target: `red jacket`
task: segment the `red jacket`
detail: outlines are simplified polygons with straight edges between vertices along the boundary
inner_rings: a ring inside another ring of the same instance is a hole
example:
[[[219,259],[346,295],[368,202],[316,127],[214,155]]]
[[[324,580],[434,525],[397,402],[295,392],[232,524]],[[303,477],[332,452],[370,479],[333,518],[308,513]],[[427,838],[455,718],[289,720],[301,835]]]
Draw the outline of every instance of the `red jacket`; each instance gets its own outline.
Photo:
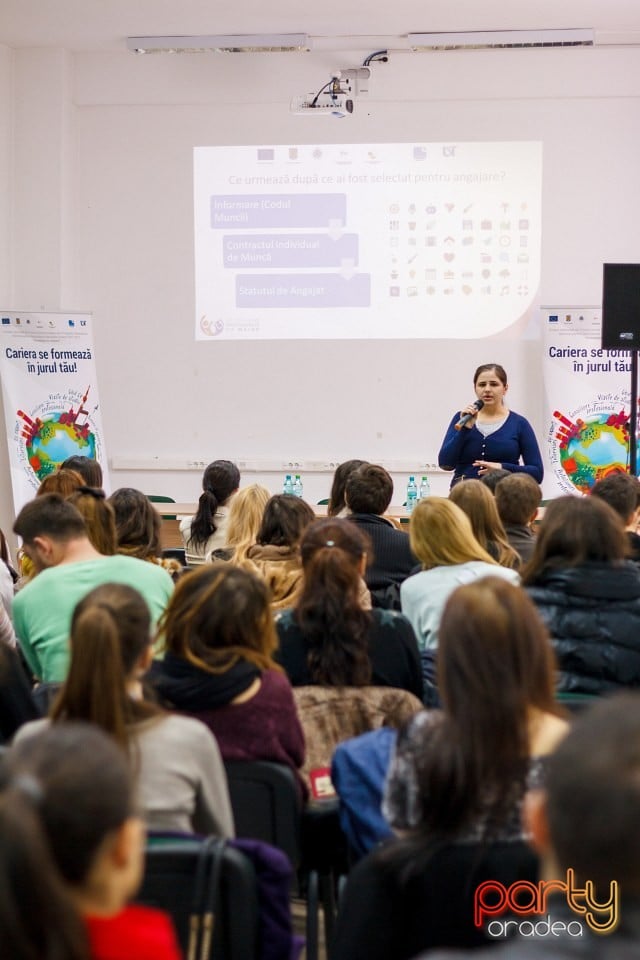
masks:
[[[160,911],[141,906],[133,905],[125,908],[114,917],[103,917],[89,916],[85,918],[87,926],[92,960],[182,960],[182,956],[170,918]]]

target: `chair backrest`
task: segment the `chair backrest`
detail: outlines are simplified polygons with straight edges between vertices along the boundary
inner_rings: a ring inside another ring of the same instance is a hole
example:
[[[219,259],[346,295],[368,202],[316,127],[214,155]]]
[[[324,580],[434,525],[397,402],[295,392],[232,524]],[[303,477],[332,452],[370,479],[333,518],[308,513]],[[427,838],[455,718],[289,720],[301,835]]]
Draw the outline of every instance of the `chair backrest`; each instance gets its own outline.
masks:
[[[148,500],[153,503],[175,503],[175,500],[171,497],[163,495],[147,495]],[[176,520],[178,515],[174,514],[162,512],[161,516],[163,520]]]
[[[171,547],[162,549],[162,557],[165,559],[175,559],[184,567],[186,567],[186,552],[184,547]]]
[[[472,948],[495,942],[484,930],[476,927],[474,921],[474,902],[476,888],[485,881],[494,881],[509,886],[518,881],[538,882],[539,866],[537,855],[522,841],[482,844],[450,843],[436,851],[410,878],[406,876],[407,855],[395,863],[390,859],[393,843],[374,851],[358,863],[348,878],[340,905],[333,947],[335,960],[372,955],[412,957],[438,947]],[[416,863],[415,854],[408,855]]]
[[[556,693],[555,699],[559,705],[567,710],[572,714],[580,713],[597,703],[600,699],[599,695],[583,693],[575,693],[562,691]]]
[[[302,770],[303,775],[308,777],[313,770],[329,768],[335,747],[344,740],[384,726],[398,729],[424,707],[420,700],[410,692],[396,688],[372,686],[356,687],[310,686],[293,687],[293,692],[305,737],[306,747],[305,765]]]
[[[225,766],[237,836],[260,840],[278,848],[286,854],[294,867],[300,863],[300,824],[301,806],[300,795],[293,771],[288,766],[266,761],[226,761]]]
[[[244,854],[222,841],[190,837],[182,839],[162,838],[149,842],[146,854],[144,880],[136,902],[162,909],[172,916],[184,956],[192,960],[253,960],[258,957],[259,910],[256,875],[253,865]]]

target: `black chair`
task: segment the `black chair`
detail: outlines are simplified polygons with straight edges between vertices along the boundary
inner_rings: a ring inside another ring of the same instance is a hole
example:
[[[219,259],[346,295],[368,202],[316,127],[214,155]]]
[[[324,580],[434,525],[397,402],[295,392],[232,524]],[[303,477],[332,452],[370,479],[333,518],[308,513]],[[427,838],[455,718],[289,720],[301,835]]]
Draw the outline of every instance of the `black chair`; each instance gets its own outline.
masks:
[[[495,941],[474,923],[474,897],[477,886],[486,881],[498,881],[508,887],[518,881],[538,882],[539,865],[536,854],[522,841],[481,844],[450,843],[436,850],[422,863],[418,845],[410,847],[396,839],[369,854],[356,865],[348,878],[340,904],[333,946],[333,960],[382,960],[392,956],[398,960],[413,957],[436,948],[473,949]],[[407,869],[413,862],[414,869],[409,875]]]
[[[285,853],[294,867],[298,867],[301,861],[300,834],[301,799],[293,771],[288,766],[266,761],[227,761],[225,765],[237,836],[260,840],[278,848]]]
[[[175,559],[184,567],[186,567],[186,552],[184,547],[171,547],[162,549],[162,557],[166,559]]]
[[[259,905],[255,871],[252,863],[244,854],[217,838],[170,838],[156,837],[149,840],[146,853],[144,881],[136,899],[138,903],[162,909],[172,916],[184,956],[192,960],[254,960],[258,957],[259,932]]]
[[[306,932],[307,946],[307,960],[318,960],[318,918],[320,901],[323,907],[326,941],[331,938],[335,916],[333,861],[331,853],[335,846],[334,839],[339,827],[337,802],[315,803],[303,810],[298,786],[293,771],[287,766],[265,761],[227,761],[225,765],[237,836],[262,840],[282,850],[299,872],[302,887],[306,890],[307,908]]]

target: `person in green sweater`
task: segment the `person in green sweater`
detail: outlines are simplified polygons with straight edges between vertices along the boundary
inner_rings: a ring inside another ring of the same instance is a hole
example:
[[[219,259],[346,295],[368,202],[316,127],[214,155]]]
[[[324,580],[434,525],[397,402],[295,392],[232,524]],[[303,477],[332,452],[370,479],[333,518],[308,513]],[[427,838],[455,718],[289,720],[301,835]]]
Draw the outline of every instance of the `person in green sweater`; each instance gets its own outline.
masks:
[[[29,667],[35,676],[43,682],[62,682],[66,678],[69,662],[69,633],[72,615],[77,603],[94,588],[105,583],[126,583],[138,590],[147,602],[154,625],[163,612],[173,591],[173,583],[170,576],[161,567],[130,557],[120,555],[104,556],[95,549],[88,538],[83,517],[75,507],[58,495],[47,495],[33,500],[23,507],[14,524],[14,532],[23,540],[23,552],[34,564],[37,574],[15,597],[13,608],[14,626],[17,638]]]

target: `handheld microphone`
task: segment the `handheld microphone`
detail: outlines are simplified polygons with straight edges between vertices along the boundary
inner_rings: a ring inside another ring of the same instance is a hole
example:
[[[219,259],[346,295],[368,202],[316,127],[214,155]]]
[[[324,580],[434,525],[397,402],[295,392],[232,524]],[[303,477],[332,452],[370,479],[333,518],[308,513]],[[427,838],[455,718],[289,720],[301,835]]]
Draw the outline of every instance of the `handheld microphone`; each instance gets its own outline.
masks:
[[[455,425],[455,429],[458,431],[460,430],[470,421],[476,416],[476,414],[466,413],[459,420]],[[476,413],[480,411],[483,407],[484,403],[481,399],[477,399],[474,403],[474,407],[476,408]]]

